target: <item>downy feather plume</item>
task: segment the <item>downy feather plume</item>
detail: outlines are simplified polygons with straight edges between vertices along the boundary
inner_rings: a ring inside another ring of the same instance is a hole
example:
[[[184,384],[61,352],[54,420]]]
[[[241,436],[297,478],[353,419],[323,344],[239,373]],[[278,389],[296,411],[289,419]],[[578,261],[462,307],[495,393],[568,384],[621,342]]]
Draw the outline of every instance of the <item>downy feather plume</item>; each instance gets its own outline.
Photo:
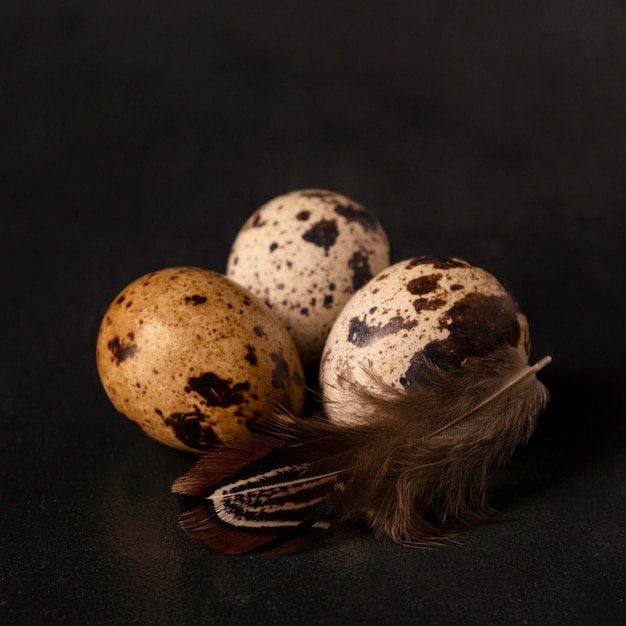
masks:
[[[445,537],[452,526],[474,524],[492,519],[494,512],[486,500],[492,471],[507,461],[517,446],[528,441],[548,400],[547,390],[534,374],[552,360],[547,356],[532,367],[518,350],[507,346],[485,357],[468,358],[462,368],[443,370],[429,364],[422,382],[407,389],[395,389],[372,377],[376,392],[355,384],[344,385],[345,400],[339,408],[351,412],[360,411],[361,419],[348,424],[329,421],[322,416],[301,419],[279,412],[261,428],[248,445],[237,448],[223,448],[204,453],[189,471],[174,482],[172,490],[181,500],[180,524],[187,533],[222,554],[262,553],[272,555],[293,552],[355,513],[363,513],[377,536],[410,546],[423,545]]]

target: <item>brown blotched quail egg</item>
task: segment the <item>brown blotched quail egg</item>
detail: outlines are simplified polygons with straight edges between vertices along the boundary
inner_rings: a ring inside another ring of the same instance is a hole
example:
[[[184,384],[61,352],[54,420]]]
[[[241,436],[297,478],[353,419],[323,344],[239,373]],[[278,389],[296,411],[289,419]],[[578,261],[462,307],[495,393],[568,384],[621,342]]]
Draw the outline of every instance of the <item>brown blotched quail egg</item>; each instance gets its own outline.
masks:
[[[244,224],[232,247],[227,266],[227,275],[263,300],[283,323],[293,338],[305,365],[318,361],[327,335],[339,312],[354,292],[390,263],[389,240],[378,220],[363,206],[342,195],[329,191],[305,188],[275,198],[258,209]]]
[[[253,422],[264,418],[279,404],[298,415],[303,411],[305,399],[304,374],[293,340],[273,313],[259,300],[240,286],[221,274],[195,267],[174,267],[147,274],[127,286],[113,301],[103,318],[97,340],[97,364],[102,384],[115,407],[155,439],[167,445],[184,450],[201,451],[222,443],[227,444],[247,439]]]
[[[327,339],[320,366],[320,383],[326,411],[331,419],[346,421],[358,420],[358,406],[353,413],[346,409],[342,388],[351,381],[374,391],[372,375],[395,389],[409,388],[420,380],[426,360],[442,368],[461,367],[467,357],[487,355],[504,344],[509,344],[529,355],[529,333],[527,321],[510,294],[493,275],[460,259],[452,258],[418,257],[389,266],[357,292],[340,313]]]

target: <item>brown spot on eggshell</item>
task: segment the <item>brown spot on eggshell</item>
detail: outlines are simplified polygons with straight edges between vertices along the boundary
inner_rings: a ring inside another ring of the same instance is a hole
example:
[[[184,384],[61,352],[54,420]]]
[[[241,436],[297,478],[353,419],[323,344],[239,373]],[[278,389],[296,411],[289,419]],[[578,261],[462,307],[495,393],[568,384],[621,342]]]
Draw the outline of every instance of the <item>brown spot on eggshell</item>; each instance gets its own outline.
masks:
[[[350,319],[347,341],[356,346],[361,347],[368,346],[377,339],[390,335],[395,335],[404,330],[408,330],[413,328],[419,323],[415,320],[405,321],[402,317],[397,316],[390,319],[386,324],[377,326],[369,326],[366,322],[365,318],[362,320],[356,317]]]
[[[177,439],[184,445],[200,451],[204,451],[221,446],[221,440],[209,423],[208,417],[198,410],[182,413],[174,413],[163,419],[164,424],[168,427],[172,429]]]
[[[372,272],[369,263],[369,256],[363,251],[358,249],[353,255],[348,262],[348,266],[352,272],[352,287],[355,292],[357,290],[372,278]]]
[[[327,255],[330,248],[335,245],[339,233],[338,232],[336,220],[329,220],[323,219],[316,223],[302,235],[302,239],[317,246],[322,247]]]
[[[430,265],[436,269],[447,269],[459,267],[468,267],[469,265],[466,261],[450,257],[438,257],[425,255],[416,257],[410,260],[407,266],[407,269],[411,269],[419,265]]]
[[[289,383],[289,367],[283,356],[277,353],[271,353],[269,358],[274,362],[275,366],[272,372],[272,382],[273,386],[280,389],[284,389]]]
[[[441,277],[441,273],[436,273],[412,279],[408,282],[406,287],[409,292],[414,295],[424,295],[437,289],[439,280]]]
[[[303,388],[305,383],[303,378],[299,373],[298,371],[294,370],[292,373],[291,379],[296,386],[301,387]]]
[[[256,348],[250,344],[246,344],[246,354],[244,358],[252,365],[254,366],[258,365],[258,358],[256,352]]]
[[[446,301],[445,298],[419,298],[413,301],[413,306],[416,312],[419,313],[422,311],[427,310],[435,311],[440,309],[446,305]]]
[[[374,232],[379,224],[372,214],[364,210],[359,206],[353,204],[345,205],[340,204],[335,207],[335,212],[342,217],[349,223],[358,223],[366,232]]]
[[[266,223],[262,218],[260,214],[256,214],[249,225],[253,228],[260,228],[266,225]]]
[[[449,345],[448,351],[457,355],[461,360],[469,356],[485,356],[499,347],[504,343],[514,346],[518,345],[521,331],[517,315],[517,307],[515,301],[507,294],[499,295],[486,295],[475,292],[467,294],[462,300],[451,307],[448,312],[448,319],[440,322],[442,328],[448,329],[450,333],[446,341]]]
[[[127,359],[133,357],[137,354],[138,348],[137,344],[133,342],[135,336],[133,332],[129,332],[127,336],[129,341],[115,337],[108,342],[107,346],[112,355],[112,360],[118,365]]]
[[[233,381],[222,378],[213,372],[206,372],[197,377],[190,377],[184,391],[189,392],[194,391],[204,399],[207,406],[224,408],[239,404],[244,401],[244,393],[250,390],[250,382],[246,381],[245,382],[233,383]]]
[[[191,304],[195,306],[201,304],[203,304],[207,302],[207,298],[208,297],[195,294],[194,295],[185,297],[185,302]]]

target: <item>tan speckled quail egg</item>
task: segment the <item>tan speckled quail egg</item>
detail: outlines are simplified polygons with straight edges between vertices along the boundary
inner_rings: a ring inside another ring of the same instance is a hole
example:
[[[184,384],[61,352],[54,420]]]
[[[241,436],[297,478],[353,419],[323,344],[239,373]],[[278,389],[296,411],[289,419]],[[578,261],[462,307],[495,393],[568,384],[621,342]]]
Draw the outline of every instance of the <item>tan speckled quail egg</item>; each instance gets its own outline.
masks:
[[[259,300],[240,286],[221,274],[195,267],[174,267],[147,274],[128,285],[113,301],[104,316],[97,340],[97,364],[102,383],[114,406],[156,440],[175,448],[193,451],[206,450],[219,443],[229,444],[245,440],[250,434],[249,427],[256,421],[264,418],[278,403],[298,415],[303,411],[305,398],[303,369],[293,341],[275,315]]]
[[[318,189],[306,189],[291,192],[273,199],[258,209],[244,224],[232,247],[227,266],[227,275],[263,300],[281,320],[293,338],[305,365],[318,361],[326,338],[337,315],[354,292],[390,263],[389,240],[378,220],[363,206],[340,194]]]
[[[359,406],[347,407],[345,389],[351,380],[374,392],[372,374],[386,384],[397,389],[408,388],[421,379],[425,359],[443,368],[461,367],[466,357],[487,355],[505,343],[521,349],[527,357],[529,349],[529,333],[527,321],[512,297],[498,280],[488,272],[457,258],[419,257],[394,264],[383,271],[355,294],[341,312],[332,328],[325,346],[320,367],[320,383],[327,415],[334,420],[348,422],[359,420]]]

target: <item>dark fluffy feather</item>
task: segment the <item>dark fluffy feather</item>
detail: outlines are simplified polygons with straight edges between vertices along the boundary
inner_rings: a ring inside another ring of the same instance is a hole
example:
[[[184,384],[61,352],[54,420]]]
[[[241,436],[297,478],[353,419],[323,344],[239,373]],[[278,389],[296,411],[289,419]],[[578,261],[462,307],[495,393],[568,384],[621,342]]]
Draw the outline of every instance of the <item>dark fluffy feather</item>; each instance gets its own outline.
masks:
[[[189,472],[175,481],[172,490],[183,498],[182,529],[215,550],[229,554],[259,551],[270,555],[294,551],[353,513],[363,512],[377,535],[407,545],[416,545],[441,538],[452,524],[473,524],[490,519],[493,512],[486,499],[492,470],[508,460],[517,446],[526,442],[535,429],[537,417],[548,401],[547,390],[534,374],[551,360],[547,357],[531,368],[520,351],[506,346],[486,357],[468,359],[462,367],[444,371],[429,365],[424,382],[407,389],[391,387],[372,377],[374,392],[356,384],[347,385],[340,409],[354,420],[348,425],[319,418],[301,419],[282,413],[275,415],[245,448],[216,450],[203,454]]]

